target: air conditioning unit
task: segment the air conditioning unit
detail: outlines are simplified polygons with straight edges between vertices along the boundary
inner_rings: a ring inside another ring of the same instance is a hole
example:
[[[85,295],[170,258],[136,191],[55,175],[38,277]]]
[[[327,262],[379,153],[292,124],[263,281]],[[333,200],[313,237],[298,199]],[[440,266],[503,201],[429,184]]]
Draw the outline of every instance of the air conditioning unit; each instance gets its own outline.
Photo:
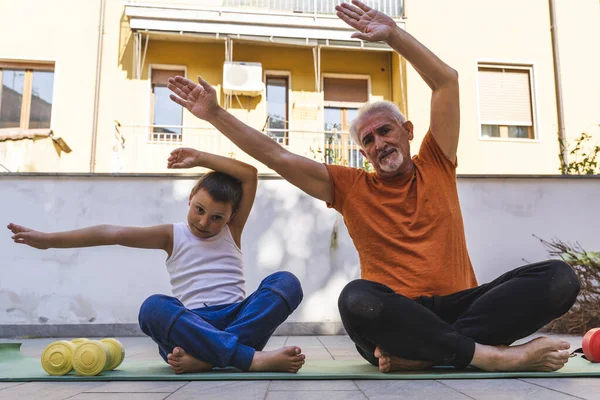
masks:
[[[263,93],[264,88],[264,84],[262,80],[262,64],[255,62],[225,62],[223,70],[223,89],[226,94],[234,94],[250,96],[257,96]]]

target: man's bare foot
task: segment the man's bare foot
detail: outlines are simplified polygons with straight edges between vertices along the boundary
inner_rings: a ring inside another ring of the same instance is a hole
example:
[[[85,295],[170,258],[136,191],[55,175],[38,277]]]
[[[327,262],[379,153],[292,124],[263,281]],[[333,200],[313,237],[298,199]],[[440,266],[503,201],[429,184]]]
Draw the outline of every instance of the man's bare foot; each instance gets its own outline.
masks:
[[[300,347],[288,346],[272,351],[256,351],[253,358],[249,371],[256,372],[287,372],[296,373],[301,368],[305,361],[305,356],[301,352]]]
[[[212,365],[206,362],[197,359],[191,355],[186,353],[183,349],[179,347],[175,347],[172,353],[167,354],[168,363],[172,369],[176,374],[204,372],[208,371],[212,369]]]
[[[521,345],[511,346],[489,346],[476,344],[475,352],[471,365],[487,371],[545,371],[543,372],[555,371],[563,367],[569,359],[569,343],[565,341],[546,337],[539,337]]]
[[[429,368],[433,366],[433,362],[414,360],[404,359],[396,356],[392,356],[384,352],[377,346],[373,354],[379,359],[379,370],[384,373],[396,371],[413,371],[424,370]]]

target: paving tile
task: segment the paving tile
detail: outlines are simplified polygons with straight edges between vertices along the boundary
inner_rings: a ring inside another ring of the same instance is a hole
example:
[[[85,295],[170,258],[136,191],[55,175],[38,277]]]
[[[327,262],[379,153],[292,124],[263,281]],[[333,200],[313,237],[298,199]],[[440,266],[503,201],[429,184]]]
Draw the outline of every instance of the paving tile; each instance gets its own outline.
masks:
[[[191,382],[168,397],[169,400],[205,399],[226,400],[253,399],[260,400],[264,400],[270,381],[195,381]]]
[[[323,344],[319,341],[317,337],[313,336],[288,336],[286,342],[286,346],[294,345],[302,347],[303,346],[324,347]]]
[[[8,388],[11,387],[26,384],[22,382],[0,382],[0,391]]]
[[[448,380],[438,381],[453,389],[473,398],[485,400],[502,399],[520,399],[535,400],[533,399],[548,400],[572,399],[575,397],[517,379],[460,379],[458,380]]]
[[[70,398],[69,396],[69,400],[162,400],[166,398],[171,395],[168,393],[82,393]]]
[[[363,361],[368,364],[368,363],[363,357],[358,354],[354,355],[333,355],[333,359],[337,360],[338,361]]]
[[[269,392],[276,391],[353,391],[358,390],[357,384],[350,380],[303,380],[301,381],[272,381],[269,387]]]
[[[318,340],[322,342],[325,346],[330,347],[341,347],[354,348],[354,344],[351,339],[347,336],[343,336],[337,335],[339,336],[317,336]]]
[[[353,391],[271,391],[267,392],[266,400],[312,400],[316,399],[339,400],[366,400],[367,398],[361,391],[357,390]]]
[[[562,378],[558,379],[552,378],[535,378],[521,379],[529,383],[548,388],[556,391],[587,399],[600,400],[600,379],[596,377],[589,377],[585,378]]]
[[[85,393],[165,393],[172,393],[179,389],[189,382],[181,381],[118,381],[116,382],[108,382],[86,391]]]
[[[370,400],[405,399],[427,399],[462,400],[471,398],[450,388],[436,381],[432,380],[399,381],[373,380],[369,381],[366,380],[362,381],[354,381],[357,385],[365,394]]]
[[[102,383],[96,382],[32,382],[8,388],[0,391],[0,400],[13,400],[17,399],[38,400],[62,400],[76,395],[97,386]]]

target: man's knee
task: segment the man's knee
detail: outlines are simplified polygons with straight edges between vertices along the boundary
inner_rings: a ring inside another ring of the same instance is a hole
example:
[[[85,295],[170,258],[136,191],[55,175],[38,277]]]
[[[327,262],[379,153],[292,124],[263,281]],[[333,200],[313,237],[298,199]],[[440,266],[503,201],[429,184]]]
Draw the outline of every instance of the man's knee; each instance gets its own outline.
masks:
[[[181,309],[185,309],[183,305],[180,301],[172,297],[158,294],[154,294],[147,298],[141,305],[138,317],[139,326],[146,335],[153,337],[171,327],[176,314],[178,314]]]
[[[342,319],[357,318],[372,320],[379,318],[382,312],[384,303],[381,297],[373,287],[374,282],[358,279],[347,284],[340,294],[338,301],[338,307]]]
[[[562,311],[562,313],[566,312],[575,302],[580,290],[580,283],[576,274],[571,266],[562,260],[548,260],[548,271],[550,278],[548,291],[550,304],[553,308]]]
[[[278,271],[265,278],[261,284],[261,286],[274,292],[282,297],[286,302],[292,311],[298,307],[303,298],[303,292],[301,284],[297,277],[293,274],[287,271]]]

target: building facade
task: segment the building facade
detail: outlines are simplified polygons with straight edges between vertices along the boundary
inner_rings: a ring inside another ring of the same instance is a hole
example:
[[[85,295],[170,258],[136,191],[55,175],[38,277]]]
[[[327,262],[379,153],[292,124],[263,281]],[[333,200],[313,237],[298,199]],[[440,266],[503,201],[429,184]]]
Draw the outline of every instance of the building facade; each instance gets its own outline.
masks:
[[[350,39],[352,30],[334,15],[335,0],[261,0],[99,0],[87,3],[73,0],[13,2],[0,0],[0,32],[5,39],[0,44],[0,170],[5,172],[166,173],[166,157],[176,147],[189,146],[253,163],[263,173],[274,173],[247,156],[222,135],[169,100],[166,82],[171,75],[182,75],[194,80],[199,74],[216,88],[220,103],[239,119],[258,129],[292,151],[317,160],[363,167],[365,162],[346,132],[359,107],[368,101],[387,100],[395,102],[415,125],[414,153],[428,128],[430,91],[416,71],[386,45]],[[367,3],[383,11],[459,72],[461,89],[461,132],[458,173],[467,174],[558,174],[561,130],[570,142],[585,132],[600,143],[600,75],[597,71],[600,64],[600,6],[597,0],[463,1],[459,2],[382,0]]]

